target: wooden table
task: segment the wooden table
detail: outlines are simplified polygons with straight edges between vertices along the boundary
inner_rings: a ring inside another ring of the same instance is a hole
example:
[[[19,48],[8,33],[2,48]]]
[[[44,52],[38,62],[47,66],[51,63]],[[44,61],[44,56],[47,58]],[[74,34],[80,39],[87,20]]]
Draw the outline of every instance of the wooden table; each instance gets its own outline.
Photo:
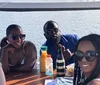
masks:
[[[6,84],[9,85],[44,85],[45,81],[45,79],[53,79],[55,76],[55,71],[53,76],[46,76],[45,73],[40,73],[40,71],[38,70],[34,70],[31,72],[24,73],[18,72],[12,72],[8,74],[6,74]]]

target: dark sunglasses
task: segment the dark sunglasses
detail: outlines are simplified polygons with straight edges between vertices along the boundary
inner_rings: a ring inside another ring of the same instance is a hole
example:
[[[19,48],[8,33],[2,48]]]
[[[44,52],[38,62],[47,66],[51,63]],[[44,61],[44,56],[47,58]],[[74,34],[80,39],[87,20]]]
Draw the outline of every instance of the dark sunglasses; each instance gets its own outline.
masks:
[[[21,34],[19,35],[9,35],[9,37],[10,37],[14,40],[18,40],[20,38],[21,39],[25,39],[26,35],[25,34]]]
[[[75,54],[75,59],[79,61],[83,61],[82,60],[84,56],[86,60],[91,62],[95,60],[98,55],[99,54],[95,51],[92,51],[91,50],[87,51],[84,55],[84,53],[80,51],[77,51],[73,54]]]

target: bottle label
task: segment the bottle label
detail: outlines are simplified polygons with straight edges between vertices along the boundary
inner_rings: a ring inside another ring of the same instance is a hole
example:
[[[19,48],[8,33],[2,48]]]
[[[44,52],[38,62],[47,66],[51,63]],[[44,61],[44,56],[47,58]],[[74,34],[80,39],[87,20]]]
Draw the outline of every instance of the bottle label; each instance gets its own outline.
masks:
[[[56,63],[57,75],[58,77],[65,76],[65,64],[64,60],[57,60]]]

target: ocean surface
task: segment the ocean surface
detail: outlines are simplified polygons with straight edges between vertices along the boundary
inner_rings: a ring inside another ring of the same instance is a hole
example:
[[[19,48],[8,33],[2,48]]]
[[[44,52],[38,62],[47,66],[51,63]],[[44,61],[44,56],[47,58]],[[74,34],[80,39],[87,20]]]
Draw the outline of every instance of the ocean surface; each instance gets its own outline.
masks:
[[[62,34],[76,34],[80,37],[81,37],[88,34],[93,33],[95,33],[100,34],[100,10],[85,10],[81,11],[49,11],[51,12],[47,11],[43,11],[43,12],[41,11],[37,12],[39,11],[27,12],[6,12],[0,11],[0,39],[1,39],[5,36],[6,32],[5,31],[8,25],[12,24],[16,24],[20,25],[23,29],[26,35],[26,40],[29,40],[33,42],[36,46],[38,53],[38,58],[39,56],[39,51],[41,46],[45,41],[46,40],[44,36],[43,30],[43,26],[48,20],[52,20],[56,21],[59,25],[59,29],[60,29]]]

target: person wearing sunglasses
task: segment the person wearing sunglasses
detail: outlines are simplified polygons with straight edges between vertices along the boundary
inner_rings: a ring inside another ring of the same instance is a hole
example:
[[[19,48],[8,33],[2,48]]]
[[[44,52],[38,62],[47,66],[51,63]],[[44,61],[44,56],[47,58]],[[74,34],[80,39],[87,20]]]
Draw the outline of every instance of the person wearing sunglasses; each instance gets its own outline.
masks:
[[[19,25],[15,24],[12,24],[8,26],[6,30],[6,37],[4,37],[1,41],[0,46],[1,44],[1,60],[3,69],[6,74],[9,71],[20,71],[18,72],[25,71],[32,71],[33,68],[36,63],[37,55],[37,51],[35,46],[31,41],[27,41],[25,40],[26,34],[25,35],[22,29]]]
[[[100,35],[96,34],[90,34],[85,36],[81,38],[80,38],[76,45],[76,52],[74,53],[75,59],[75,63],[74,78],[73,85],[100,85]]]
[[[44,25],[43,29],[44,31],[44,35],[46,39],[46,41],[43,45],[43,46],[47,46],[48,48],[47,52],[49,55],[50,53],[53,60],[53,67],[55,70],[56,66],[56,59],[58,54],[59,44],[63,46],[62,47],[64,48],[65,51],[66,49],[67,55],[64,55],[66,61],[66,65],[73,63],[74,61],[73,57],[70,58],[72,52],[73,53],[75,50],[75,45],[78,39],[78,36],[74,34],[68,34],[62,35],[60,29],[59,31],[59,27],[58,24],[54,21],[51,20],[47,21]]]

